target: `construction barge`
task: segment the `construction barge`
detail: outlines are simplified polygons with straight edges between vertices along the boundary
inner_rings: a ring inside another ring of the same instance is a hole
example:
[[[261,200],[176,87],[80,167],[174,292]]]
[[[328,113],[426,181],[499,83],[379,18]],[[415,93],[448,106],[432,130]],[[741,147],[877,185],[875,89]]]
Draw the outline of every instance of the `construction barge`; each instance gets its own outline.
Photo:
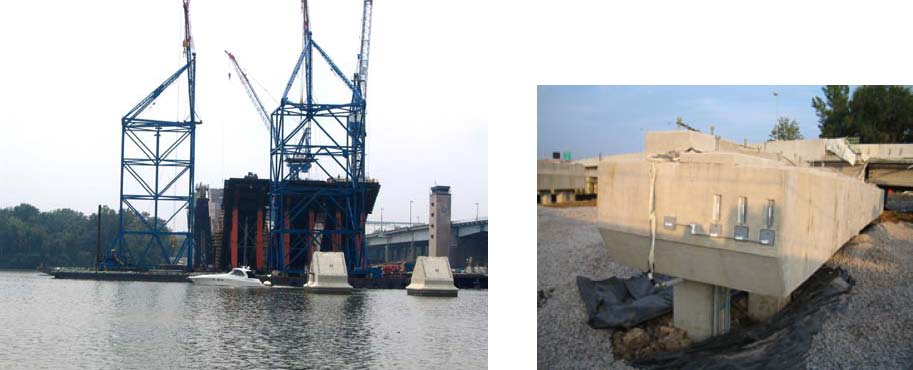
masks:
[[[201,273],[189,273],[181,271],[103,271],[54,270],[45,272],[57,279],[66,279],[112,281],[132,281],[182,283],[190,283],[189,277]],[[411,281],[411,275],[406,274],[397,276],[385,276],[380,278],[360,277],[349,277],[349,284],[358,289],[404,289]],[[458,289],[487,289],[487,274],[465,273],[453,273],[454,283]],[[268,280],[275,286],[286,286],[301,287],[307,282],[307,277],[285,276],[281,277],[277,276],[268,278],[264,276],[261,280]]]

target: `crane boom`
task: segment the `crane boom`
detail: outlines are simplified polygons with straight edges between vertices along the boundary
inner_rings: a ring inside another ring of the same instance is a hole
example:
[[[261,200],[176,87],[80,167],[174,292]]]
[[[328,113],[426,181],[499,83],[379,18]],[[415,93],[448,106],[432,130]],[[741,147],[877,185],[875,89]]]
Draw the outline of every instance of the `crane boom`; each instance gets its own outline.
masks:
[[[361,46],[358,58],[358,80],[356,81],[363,99],[366,99],[369,54],[373,0],[364,0],[364,5],[362,23]]]
[[[271,129],[271,121],[268,112],[266,111],[259,98],[252,86],[246,74],[240,66],[233,54],[226,50],[225,52],[229,58],[233,65],[245,90],[245,91],[257,110],[265,127],[269,132]]]

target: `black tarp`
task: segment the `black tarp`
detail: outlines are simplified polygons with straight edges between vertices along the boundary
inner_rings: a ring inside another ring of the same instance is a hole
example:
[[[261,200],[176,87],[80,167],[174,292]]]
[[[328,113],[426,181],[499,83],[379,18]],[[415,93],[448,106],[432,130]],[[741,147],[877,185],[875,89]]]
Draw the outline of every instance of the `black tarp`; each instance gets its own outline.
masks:
[[[697,369],[805,369],[805,360],[813,338],[821,329],[824,322],[829,314],[846,309],[847,301],[845,295],[856,282],[843,270],[826,267],[822,267],[792,294],[791,302],[768,322],[750,326],[722,335],[711,338],[680,351],[657,354],[634,361],[633,365],[641,368],[652,369],[678,369],[682,368]]]
[[[630,328],[643,322],[670,312],[672,308],[672,287],[656,288],[645,274],[627,279],[612,278],[596,281],[581,276],[577,276],[577,284],[580,295],[586,307],[589,316],[588,323],[592,328]],[[657,282],[663,282],[670,279],[664,276],[657,276]]]
[[[820,331],[825,320],[829,314],[846,308],[846,300],[844,296],[856,282],[843,270],[823,266],[793,293],[789,304],[769,321],[737,329],[729,333],[711,338],[680,351],[655,354],[632,362],[634,366],[647,369],[677,369],[681,368],[698,369],[804,369],[806,357],[814,336]],[[644,274],[630,279],[613,278],[595,281],[582,277],[577,278],[578,289],[589,314],[588,324],[594,328],[627,328],[672,311],[672,288],[655,288]]]

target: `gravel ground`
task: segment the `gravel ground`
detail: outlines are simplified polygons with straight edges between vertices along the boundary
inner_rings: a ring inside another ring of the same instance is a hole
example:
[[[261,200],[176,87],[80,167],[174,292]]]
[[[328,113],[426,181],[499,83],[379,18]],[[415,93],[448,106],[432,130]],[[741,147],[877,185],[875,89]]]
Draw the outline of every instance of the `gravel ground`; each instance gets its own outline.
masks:
[[[613,330],[593,330],[586,324],[587,316],[585,308],[579,297],[576,285],[576,275],[600,279],[616,276],[628,277],[638,274],[637,270],[617,264],[611,260],[595,227],[596,207],[564,208],[550,208],[538,207],[538,222],[537,275],[538,289],[548,292],[544,301],[540,298],[537,325],[537,359],[539,368],[558,369],[631,369],[622,361],[615,361],[612,351],[611,336]]]
[[[807,363],[809,369],[871,368],[894,369],[913,369],[913,270],[913,225],[903,222],[897,223],[885,222],[873,226],[863,234],[856,237],[833,256],[828,265],[844,267],[856,281],[856,285],[849,294],[847,311],[829,317],[821,332],[814,337]]]
[[[849,297],[847,310],[828,318],[822,331],[815,336],[808,356],[807,369],[857,368],[913,369],[913,224],[885,222],[871,227],[839,251],[828,264],[846,269],[857,282]],[[593,330],[586,323],[586,311],[578,295],[575,280],[577,275],[600,279],[616,276],[629,277],[639,273],[634,269],[619,265],[610,258],[595,227],[596,209],[592,207],[558,209],[538,207],[537,285],[540,291],[537,326],[537,359],[539,368],[560,369],[631,369],[625,362],[615,360],[612,354],[611,330]]]

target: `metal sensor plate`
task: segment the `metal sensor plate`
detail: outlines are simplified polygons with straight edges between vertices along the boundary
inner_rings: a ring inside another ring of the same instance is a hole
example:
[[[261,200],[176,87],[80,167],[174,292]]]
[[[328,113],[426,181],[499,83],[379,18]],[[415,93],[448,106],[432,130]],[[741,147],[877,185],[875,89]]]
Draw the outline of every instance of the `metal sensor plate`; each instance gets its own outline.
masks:
[[[775,232],[774,230],[766,229],[761,229],[760,232],[760,243],[766,245],[774,245],[775,241]]]
[[[749,229],[747,226],[743,226],[739,225],[740,226],[735,226],[734,234],[734,238],[741,241],[748,240],[749,236]]]
[[[676,225],[676,217],[674,216],[664,216],[664,221],[663,225],[665,229],[672,230],[674,230]]]
[[[690,233],[693,235],[698,235],[703,233],[703,229],[701,225],[699,224],[693,223],[689,225],[690,227]]]

